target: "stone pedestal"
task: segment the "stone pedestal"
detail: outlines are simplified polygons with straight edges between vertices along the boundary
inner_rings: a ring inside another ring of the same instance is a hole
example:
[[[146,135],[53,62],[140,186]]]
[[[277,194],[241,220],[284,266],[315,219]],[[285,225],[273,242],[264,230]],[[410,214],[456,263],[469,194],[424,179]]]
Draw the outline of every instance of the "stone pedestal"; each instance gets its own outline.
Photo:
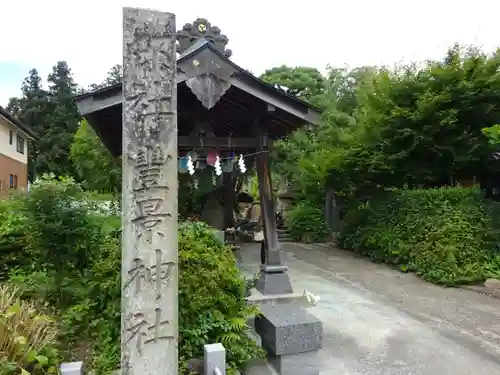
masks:
[[[282,355],[278,356],[270,354],[269,361],[279,374],[288,375],[288,374],[292,375],[296,374],[299,375],[319,375],[318,358],[318,351],[313,351],[311,352],[300,353],[289,355]]]
[[[260,306],[265,305],[285,305],[292,304],[301,307],[305,308],[313,306],[313,305],[307,298],[303,293],[296,292],[290,293],[279,294],[269,295],[265,295],[260,292],[255,288],[250,290],[250,294],[247,298],[247,302],[252,305],[256,305]]]
[[[261,265],[261,269],[260,273],[259,278],[256,285],[256,289],[260,292],[265,295],[275,295],[280,294],[293,293],[290,279],[287,273],[288,267],[283,265],[276,266],[270,265]]]
[[[269,359],[279,374],[288,375],[319,375],[319,368],[317,358],[317,353],[322,346],[323,332],[322,323],[315,317],[296,305],[261,305],[262,316],[257,317],[255,321],[255,330],[260,335],[262,342],[262,346],[269,351]]]

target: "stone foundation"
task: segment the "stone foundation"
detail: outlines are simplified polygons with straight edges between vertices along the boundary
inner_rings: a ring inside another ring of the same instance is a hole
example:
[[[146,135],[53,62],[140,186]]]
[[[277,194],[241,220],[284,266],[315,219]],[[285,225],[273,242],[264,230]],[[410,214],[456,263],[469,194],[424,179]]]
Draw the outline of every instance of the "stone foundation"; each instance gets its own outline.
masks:
[[[262,346],[269,351],[269,360],[273,365],[279,374],[288,375],[319,375],[319,367],[317,357],[317,353],[322,346],[323,334],[323,329],[321,321],[298,306],[293,304],[276,305],[272,304],[263,304],[261,308],[262,315],[255,319],[255,329],[261,338]]]

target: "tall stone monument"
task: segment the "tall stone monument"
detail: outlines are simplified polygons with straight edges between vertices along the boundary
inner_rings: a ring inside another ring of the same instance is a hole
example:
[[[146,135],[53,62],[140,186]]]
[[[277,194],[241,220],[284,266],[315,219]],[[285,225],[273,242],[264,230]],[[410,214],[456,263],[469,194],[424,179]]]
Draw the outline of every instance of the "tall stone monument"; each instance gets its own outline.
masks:
[[[123,8],[123,139],[122,246],[122,354],[121,373],[127,375],[178,375],[178,298],[177,189],[177,110],[175,19],[173,14],[133,8]]]

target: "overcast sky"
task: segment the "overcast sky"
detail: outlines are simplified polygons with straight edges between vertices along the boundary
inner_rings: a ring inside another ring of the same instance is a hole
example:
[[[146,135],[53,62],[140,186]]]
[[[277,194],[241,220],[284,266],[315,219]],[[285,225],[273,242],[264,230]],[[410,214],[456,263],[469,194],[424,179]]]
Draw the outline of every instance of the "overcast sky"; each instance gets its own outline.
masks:
[[[455,42],[478,45],[487,51],[492,51],[500,45],[500,2],[493,0],[458,1],[440,0],[399,1],[395,0],[316,0],[301,1],[267,0],[238,1],[231,0],[183,0],[179,1],[153,0],[87,0],[83,1],[37,0],[4,0],[1,5],[0,38],[0,105],[6,106],[9,97],[19,95],[22,81],[31,68],[37,68],[44,79],[57,60],[66,60],[73,72],[76,82],[83,86],[100,82],[113,64],[121,63],[122,6],[138,6],[176,13],[178,29],[199,17],[207,18],[213,25],[217,26],[231,39],[228,46],[233,52],[233,61],[257,75],[267,68],[283,64],[310,66],[324,69],[327,64],[335,66],[390,65],[398,62],[419,61],[442,57],[448,47]]]

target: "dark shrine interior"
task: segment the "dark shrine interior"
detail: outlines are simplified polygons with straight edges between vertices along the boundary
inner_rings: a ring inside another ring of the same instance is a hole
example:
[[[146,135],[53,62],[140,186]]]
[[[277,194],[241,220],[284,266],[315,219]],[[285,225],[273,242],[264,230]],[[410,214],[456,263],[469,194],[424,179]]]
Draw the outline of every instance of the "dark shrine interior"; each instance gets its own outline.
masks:
[[[240,153],[254,152],[254,149],[243,149],[235,145],[231,146],[231,138],[242,138],[255,139],[255,123],[267,110],[267,103],[236,87],[230,87],[213,108],[209,110],[204,107],[184,82],[178,85],[178,136],[190,136],[198,123],[209,123],[215,137],[228,138],[228,149],[236,148]],[[122,105],[118,104],[95,112],[87,116],[94,128],[109,150],[116,155],[121,155],[122,143]],[[270,139],[281,139],[303,125],[303,121],[299,121],[296,117],[276,108],[273,112],[266,115],[265,125]],[[121,93],[121,85],[116,85],[94,93],[94,95],[98,94],[101,98]],[[193,148],[202,147],[201,141],[193,140]],[[190,148],[180,146],[179,151],[188,151]]]

